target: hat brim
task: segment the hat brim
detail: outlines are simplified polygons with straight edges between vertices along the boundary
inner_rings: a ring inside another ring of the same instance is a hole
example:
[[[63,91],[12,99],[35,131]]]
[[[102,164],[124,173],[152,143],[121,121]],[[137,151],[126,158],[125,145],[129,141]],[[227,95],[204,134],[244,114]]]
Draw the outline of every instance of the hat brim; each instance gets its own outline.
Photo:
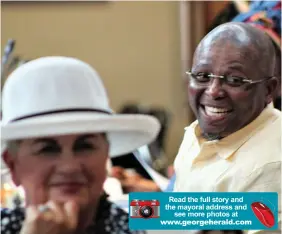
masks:
[[[4,145],[7,141],[52,136],[89,133],[106,133],[110,144],[110,157],[114,157],[128,153],[129,153],[142,146],[151,143],[157,136],[160,129],[160,125],[156,118],[144,115],[135,115],[116,114],[110,115],[98,113],[62,113],[58,114],[55,114],[43,116],[39,116],[6,124],[1,123],[1,140]]]

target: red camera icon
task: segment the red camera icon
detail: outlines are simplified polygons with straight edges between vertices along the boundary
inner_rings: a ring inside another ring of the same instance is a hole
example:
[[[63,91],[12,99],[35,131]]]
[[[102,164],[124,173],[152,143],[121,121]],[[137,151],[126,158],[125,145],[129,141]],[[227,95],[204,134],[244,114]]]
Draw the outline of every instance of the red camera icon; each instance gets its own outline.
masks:
[[[130,217],[133,218],[142,218],[146,219],[153,218],[159,218],[160,216],[160,204],[158,200],[132,200],[130,203]]]

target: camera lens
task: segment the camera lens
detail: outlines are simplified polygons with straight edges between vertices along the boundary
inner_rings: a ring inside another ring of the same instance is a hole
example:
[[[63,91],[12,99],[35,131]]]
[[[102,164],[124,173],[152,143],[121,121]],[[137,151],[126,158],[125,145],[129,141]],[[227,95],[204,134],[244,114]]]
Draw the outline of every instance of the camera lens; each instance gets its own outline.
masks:
[[[152,207],[148,206],[144,206],[140,208],[140,215],[144,218],[148,218],[152,216],[153,212],[153,211]]]

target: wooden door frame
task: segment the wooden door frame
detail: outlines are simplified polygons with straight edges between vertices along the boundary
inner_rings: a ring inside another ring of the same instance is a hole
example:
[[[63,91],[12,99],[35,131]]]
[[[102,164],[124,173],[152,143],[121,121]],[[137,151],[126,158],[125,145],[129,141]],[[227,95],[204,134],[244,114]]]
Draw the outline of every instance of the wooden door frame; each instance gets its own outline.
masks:
[[[181,71],[182,79],[184,80],[186,74],[184,73],[188,70],[191,69],[194,50],[195,50],[197,45],[204,36],[206,32],[206,6],[205,2],[201,1],[179,1],[179,9],[180,31],[180,45],[181,67]],[[189,106],[187,104],[188,112],[188,122],[191,123],[195,118]]]

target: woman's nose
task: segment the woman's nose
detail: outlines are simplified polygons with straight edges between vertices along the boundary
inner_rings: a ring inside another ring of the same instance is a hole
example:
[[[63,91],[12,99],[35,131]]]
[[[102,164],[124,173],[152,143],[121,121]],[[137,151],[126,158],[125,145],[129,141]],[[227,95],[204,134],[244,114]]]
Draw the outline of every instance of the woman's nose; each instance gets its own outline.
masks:
[[[57,169],[61,172],[67,172],[72,173],[83,170],[82,169],[82,163],[80,159],[79,161],[79,158],[75,156],[75,154],[71,152],[67,152],[62,155],[61,154],[60,162],[57,166]]]

